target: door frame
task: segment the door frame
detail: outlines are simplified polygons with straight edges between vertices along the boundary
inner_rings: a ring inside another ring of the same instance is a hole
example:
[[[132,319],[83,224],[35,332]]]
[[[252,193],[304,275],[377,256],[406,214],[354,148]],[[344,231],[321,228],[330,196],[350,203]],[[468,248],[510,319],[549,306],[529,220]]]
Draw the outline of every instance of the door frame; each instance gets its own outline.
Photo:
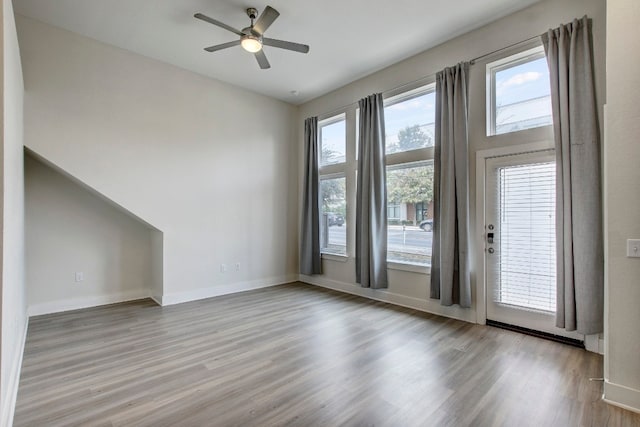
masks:
[[[493,157],[529,153],[554,149],[554,140],[550,139],[529,143],[478,150],[476,154],[476,220],[475,235],[473,239],[476,255],[475,259],[476,279],[476,323],[486,326],[486,298],[487,294],[485,244],[485,218],[486,196],[485,192],[486,184],[486,159]],[[584,336],[585,350],[604,355],[604,343],[599,334]]]
[[[476,227],[474,239],[477,254],[476,261],[477,280],[476,293],[476,323],[485,325],[487,320],[486,313],[487,279],[486,274],[485,239],[485,218],[486,196],[485,192],[486,186],[486,161],[488,158],[511,155],[529,153],[554,149],[554,144],[553,140],[545,140],[537,142],[485,149],[476,151]]]

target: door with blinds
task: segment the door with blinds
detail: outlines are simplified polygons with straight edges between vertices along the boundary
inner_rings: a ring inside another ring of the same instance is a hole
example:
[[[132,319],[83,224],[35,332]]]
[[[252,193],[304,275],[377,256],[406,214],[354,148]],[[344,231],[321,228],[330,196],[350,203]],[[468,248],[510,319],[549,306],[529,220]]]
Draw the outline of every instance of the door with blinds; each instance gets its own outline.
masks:
[[[556,297],[556,261],[555,216],[555,158],[552,150],[489,158],[486,163],[485,248],[487,283],[486,301],[487,319],[506,324],[577,339],[582,337],[555,327]]]

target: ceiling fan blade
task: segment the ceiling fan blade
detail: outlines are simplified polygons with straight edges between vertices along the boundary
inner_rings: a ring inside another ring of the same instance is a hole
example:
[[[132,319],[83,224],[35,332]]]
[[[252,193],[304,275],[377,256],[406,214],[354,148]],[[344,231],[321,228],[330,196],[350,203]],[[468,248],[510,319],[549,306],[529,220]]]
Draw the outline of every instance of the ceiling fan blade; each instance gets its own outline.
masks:
[[[285,49],[302,53],[309,53],[309,46],[307,45],[286,41],[268,38],[263,38],[262,40],[264,45]]]
[[[197,13],[193,16],[196,18],[212,24],[227,30],[241,36],[244,34],[242,32],[230,26],[200,13]]]
[[[260,50],[254,54],[261,69],[269,69],[270,65],[263,50]]]
[[[269,27],[275,20],[279,16],[279,12],[270,6],[267,6],[260,16],[258,18],[253,27],[253,32],[254,32],[261,36]]]
[[[209,52],[213,52],[217,51],[231,47],[237,46],[241,44],[240,40],[230,42],[226,43],[208,47],[204,49],[205,51]]]

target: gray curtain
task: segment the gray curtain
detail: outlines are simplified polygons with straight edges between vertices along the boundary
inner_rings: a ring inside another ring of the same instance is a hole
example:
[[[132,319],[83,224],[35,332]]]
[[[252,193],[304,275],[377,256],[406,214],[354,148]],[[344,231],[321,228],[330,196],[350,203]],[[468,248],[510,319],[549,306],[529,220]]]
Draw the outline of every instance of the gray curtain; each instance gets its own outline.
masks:
[[[576,330],[582,334],[595,334],[603,331],[604,269],[601,195],[600,180],[600,153],[598,119],[594,87],[590,23],[586,16],[581,19],[548,31],[542,37],[549,66],[550,74],[556,161],[557,308],[556,325],[569,331]]]
[[[387,272],[387,229],[386,190],[385,147],[385,133],[383,100],[381,94],[374,94],[359,101],[359,133],[356,208],[356,280],[362,287],[379,288],[384,288],[388,287]]]
[[[431,298],[440,299],[441,304],[447,306],[458,304],[462,307],[471,307],[471,293],[469,261],[469,188],[468,173],[469,169],[468,150],[468,77],[469,63],[461,63],[453,67],[446,68],[436,76],[436,110],[434,172],[434,208],[431,277]]]
[[[302,210],[302,216],[300,273],[305,275],[322,274],[320,246],[319,223],[319,197],[318,160],[318,121],[317,117],[310,117],[305,120],[304,142],[305,146],[305,160],[304,193],[304,198]]]

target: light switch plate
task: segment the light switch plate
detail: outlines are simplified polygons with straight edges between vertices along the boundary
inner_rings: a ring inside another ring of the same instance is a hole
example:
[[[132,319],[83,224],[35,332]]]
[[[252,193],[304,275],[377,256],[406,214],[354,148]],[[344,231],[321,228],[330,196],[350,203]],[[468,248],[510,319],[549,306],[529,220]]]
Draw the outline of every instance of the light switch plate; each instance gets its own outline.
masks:
[[[639,257],[640,259],[640,239],[628,239],[627,242],[627,257]]]

